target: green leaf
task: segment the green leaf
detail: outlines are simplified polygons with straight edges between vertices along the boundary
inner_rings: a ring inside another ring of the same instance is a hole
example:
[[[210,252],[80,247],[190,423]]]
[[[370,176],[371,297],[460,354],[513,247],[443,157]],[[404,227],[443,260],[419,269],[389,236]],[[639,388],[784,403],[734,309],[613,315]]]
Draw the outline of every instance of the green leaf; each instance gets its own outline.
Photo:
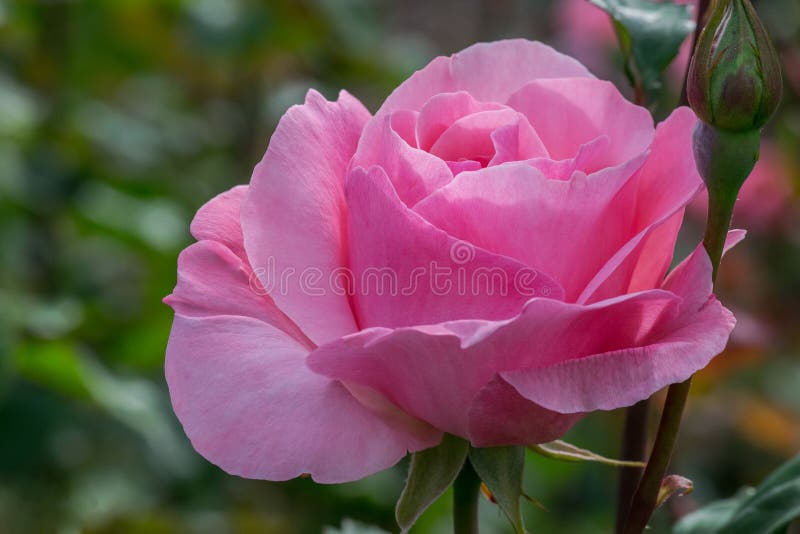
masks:
[[[647,464],[637,461],[627,461],[611,459],[561,440],[557,440],[552,442],[529,446],[530,450],[536,453],[549,458],[565,461],[574,462],[581,462],[586,461],[599,463],[616,467],[643,467]]]
[[[523,493],[522,488],[522,482],[525,458],[525,447],[516,447],[478,448],[471,448],[469,454],[471,463],[479,476],[491,493],[494,499],[514,526],[516,533],[523,534],[524,530],[519,501]]]
[[[752,488],[743,488],[736,496],[726,499],[717,501],[685,516],[673,527],[673,534],[711,534],[718,533],[733,515],[740,504],[756,491]]]
[[[800,455],[785,464],[768,478],[755,490],[750,489],[739,493],[736,497],[714,503],[683,518],[673,530],[673,534],[772,534],[781,530],[800,515]]]
[[[461,469],[468,455],[469,445],[467,441],[445,433],[444,438],[438,446],[415,453],[412,457],[408,475],[405,486],[396,506],[396,520],[403,532],[407,532],[420,516],[454,481]]]
[[[797,456],[782,467],[761,484],[751,496],[740,505],[721,531],[732,534],[770,534],[776,532],[785,527],[796,518],[800,517],[800,456]]]
[[[647,0],[588,0],[593,4],[604,10],[612,17],[626,64],[627,73],[635,87],[647,92],[658,89],[661,84],[660,80],[661,74],[676,57],[682,44],[694,27],[690,5],[678,5],[669,2],[657,3]]]

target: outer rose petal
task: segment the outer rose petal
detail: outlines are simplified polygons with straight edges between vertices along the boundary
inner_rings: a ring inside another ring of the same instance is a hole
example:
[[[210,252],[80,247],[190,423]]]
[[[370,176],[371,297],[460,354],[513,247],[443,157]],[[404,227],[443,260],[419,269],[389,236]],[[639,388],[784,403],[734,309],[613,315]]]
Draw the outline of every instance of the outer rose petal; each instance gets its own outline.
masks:
[[[237,186],[218,195],[209,201],[199,209],[192,222],[190,228],[192,234],[198,241],[207,240],[216,241],[224,245],[245,262],[248,262],[244,251],[240,215],[240,208],[248,190],[248,186]]]
[[[201,241],[188,247],[181,253],[178,263],[178,281],[173,293],[164,299],[165,303],[171,306],[177,314],[194,317],[209,317],[222,315],[245,316],[258,319],[275,327],[286,333],[309,350],[316,346],[277,307],[269,296],[264,294],[254,282],[249,266],[221,243],[213,241]],[[240,241],[238,248],[242,249]]]
[[[491,253],[458,240],[431,225],[403,204],[393,190],[384,170],[375,166],[367,172],[358,167],[349,174],[347,186],[349,217],[350,264],[355,280],[354,307],[362,327],[380,326],[393,327],[438,323],[446,320],[479,318],[494,319],[514,317],[530,297],[545,295],[555,299],[563,298],[562,288],[546,275],[528,268],[513,259]]]
[[[397,88],[387,99],[375,116],[379,116],[400,109],[420,110],[429,99],[436,94],[466,91],[479,100],[490,102],[504,103],[511,94],[532,80],[546,78],[592,77],[585,67],[575,60],[541,43],[520,39],[474,44],[450,57],[439,57],[417,72]]]
[[[639,346],[566,361],[540,369],[512,371],[501,375],[526,398],[554,411],[572,413],[614,409],[632,404],[646,398],[667,385],[683,381],[708,364],[712,358],[723,351],[735,323],[734,316],[711,295],[711,263],[701,246],[675,270],[664,283],[664,289],[674,291],[683,299],[677,316],[652,334],[649,340]]]
[[[174,409],[196,450],[229,473],[250,478],[286,480],[308,472],[317,482],[334,483],[355,480],[389,467],[407,453],[436,445],[442,434],[431,429],[416,437],[388,423],[365,408],[340,384],[307,370],[304,361],[307,349],[277,329],[251,318],[223,316],[204,318],[191,318],[177,315],[167,350],[166,374]]]
[[[342,91],[338,102],[329,102],[316,92],[309,91],[305,105],[292,107],[283,117],[271,139],[266,154],[255,169],[248,194],[242,208],[242,224],[245,248],[253,269],[278,306],[316,343],[322,343],[356,330],[356,324],[346,296],[325,290],[321,296],[300,286],[301,274],[312,268],[321,274],[320,283],[327,284],[331,271],[346,265],[345,235],[346,229],[343,184],[345,172],[369,113],[355,98]],[[279,278],[293,274],[285,288],[279,288]]]
[[[582,303],[590,303],[617,295],[644,290],[657,286],[663,278],[672,260],[676,240],[683,218],[684,209],[703,186],[702,181],[697,172],[692,149],[692,135],[697,119],[691,109],[683,107],[674,111],[666,120],[659,124],[647,161],[619,195],[617,201],[619,212],[616,219],[629,221],[631,240],[619,249],[588,284],[578,299]]]
[[[646,345],[654,332],[660,332],[675,319],[680,298],[666,291],[655,290],[627,296],[586,307],[547,299],[532,299],[518,317],[505,321],[455,321],[433,326],[395,329],[371,328],[318,348],[309,356],[308,364],[315,371],[344,382],[373,388],[406,412],[450,433],[487,441],[514,436],[530,438],[533,431],[522,429],[515,433],[507,427],[501,427],[493,434],[486,426],[485,416],[503,405],[514,405],[517,414],[536,412],[536,407],[524,405],[517,399],[483,390],[499,372],[508,381],[506,370],[531,369],[533,375],[567,360],[576,360],[596,354]],[[524,394],[522,395],[543,407],[555,411],[551,405]],[[552,436],[554,427],[543,429],[543,435]]]
[[[524,398],[510,385],[499,377],[495,377],[476,397],[469,411],[469,439],[475,447],[490,447],[523,444],[535,444],[548,442],[561,438],[584,414],[563,414],[548,410]]]

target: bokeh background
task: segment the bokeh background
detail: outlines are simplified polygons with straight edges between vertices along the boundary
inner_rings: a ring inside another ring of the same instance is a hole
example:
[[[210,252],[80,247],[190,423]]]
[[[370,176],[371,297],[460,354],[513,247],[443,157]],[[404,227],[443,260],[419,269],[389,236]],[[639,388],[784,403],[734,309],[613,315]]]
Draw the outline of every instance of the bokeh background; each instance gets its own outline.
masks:
[[[393,505],[402,487],[405,464],[357,483],[323,487],[302,479],[284,483],[249,481],[227,475],[194,453],[171,412],[162,367],[172,312],[160,301],[174,286],[177,253],[192,241],[187,228],[195,210],[215,194],[247,180],[281,114],[313,86],[331,99],[345,87],[374,111],[393,87],[436,55],[452,53],[476,41],[510,37],[537,38],[575,55],[628,92],[608,20],[581,0],[403,0],[266,0],[114,0],[0,1],[0,533],[305,533],[394,531]],[[764,158],[736,213],[736,226],[750,228],[750,237],[724,260],[720,294],[741,320],[728,350],[697,378],[672,470],[695,481],[696,491],[660,511],[653,532],[668,532],[669,518],[753,484],[800,449],[800,5],[793,0],[756,1],[784,59],[787,82],[782,110],[768,129]],[[524,487],[548,508],[526,507],[527,525],[535,533],[598,533],[612,529],[616,473],[607,466],[569,464],[529,456]],[[611,456],[618,454],[621,412],[592,414],[569,434],[569,441]],[[450,501],[445,496],[424,516],[414,532],[435,533],[449,531]],[[682,66],[666,73],[663,91],[654,96],[653,114],[662,118],[676,102]],[[678,256],[691,249],[702,231],[702,201],[691,211]],[[484,532],[508,532],[497,508],[483,502]]]

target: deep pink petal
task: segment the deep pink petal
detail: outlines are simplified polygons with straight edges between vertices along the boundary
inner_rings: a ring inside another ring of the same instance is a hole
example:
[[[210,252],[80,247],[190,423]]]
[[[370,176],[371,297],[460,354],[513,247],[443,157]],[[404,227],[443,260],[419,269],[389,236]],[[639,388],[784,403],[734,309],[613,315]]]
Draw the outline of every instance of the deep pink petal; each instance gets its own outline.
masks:
[[[308,472],[317,482],[334,483],[355,480],[392,466],[408,452],[436,445],[441,435],[427,426],[416,434],[391,424],[362,406],[341,384],[311,372],[305,365],[306,348],[275,328],[251,318],[222,316],[205,318],[193,318],[177,315],[167,351],[166,374],[174,410],[197,451],[229,473],[250,478],[286,480]]]
[[[394,327],[437,323],[448,320],[477,318],[496,319],[514,317],[530,297],[544,295],[557,299],[563,297],[562,289],[543,273],[533,271],[513,259],[491,253],[458,240],[431,225],[403,204],[394,192],[384,171],[376,166],[367,171],[355,168],[348,177],[347,200],[349,209],[350,263],[355,280],[354,305],[361,327],[381,326]]]
[[[329,102],[316,92],[310,91],[304,105],[293,107],[284,115],[270,141],[269,148],[254,172],[248,193],[242,208],[242,223],[245,247],[251,265],[277,305],[316,343],[321,343],[356,330],[356,324],[346,295],[324,289],[331,273],[346,265],[346,214],[343,195],[344,175],[364,125],[369,118],[369,113],[355,98],[342,91],[338,102]],[[303,277],[310,272],[323,285],[321,294],[303,287]],[[284,277],[288,277],[286,284],[280,283]]]
[[[548,410],[524,398],[511,386],[500,377],[496,377],[479,392],[469,411],[469,439],[475,447],[491,447],[524,444],[536,444],[549,442],[561,438],[584,414],[563,414]]]

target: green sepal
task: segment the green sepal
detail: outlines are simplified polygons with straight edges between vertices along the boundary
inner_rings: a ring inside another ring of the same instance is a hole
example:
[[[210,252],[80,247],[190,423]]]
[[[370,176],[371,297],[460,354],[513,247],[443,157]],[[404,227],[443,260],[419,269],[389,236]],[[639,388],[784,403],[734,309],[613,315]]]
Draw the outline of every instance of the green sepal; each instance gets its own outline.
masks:
[[[478,448],[471,448],[469,452],[470,461],[476,472],[491,493],[493,498],[512,524],[517,534],[525,534],[520,505],[520,499],[523,494],[522,484],[525,460],[525,447],[519,446],[512,447]]]
[[[397,522],[402,532],[407,532],[427,508],[443,494],[452,484],[461,470],[467,458],[469,449],[469,443],[462,439],[445,433],[440,445],[412,454],[407,480],[396,506],[395,514]]]

